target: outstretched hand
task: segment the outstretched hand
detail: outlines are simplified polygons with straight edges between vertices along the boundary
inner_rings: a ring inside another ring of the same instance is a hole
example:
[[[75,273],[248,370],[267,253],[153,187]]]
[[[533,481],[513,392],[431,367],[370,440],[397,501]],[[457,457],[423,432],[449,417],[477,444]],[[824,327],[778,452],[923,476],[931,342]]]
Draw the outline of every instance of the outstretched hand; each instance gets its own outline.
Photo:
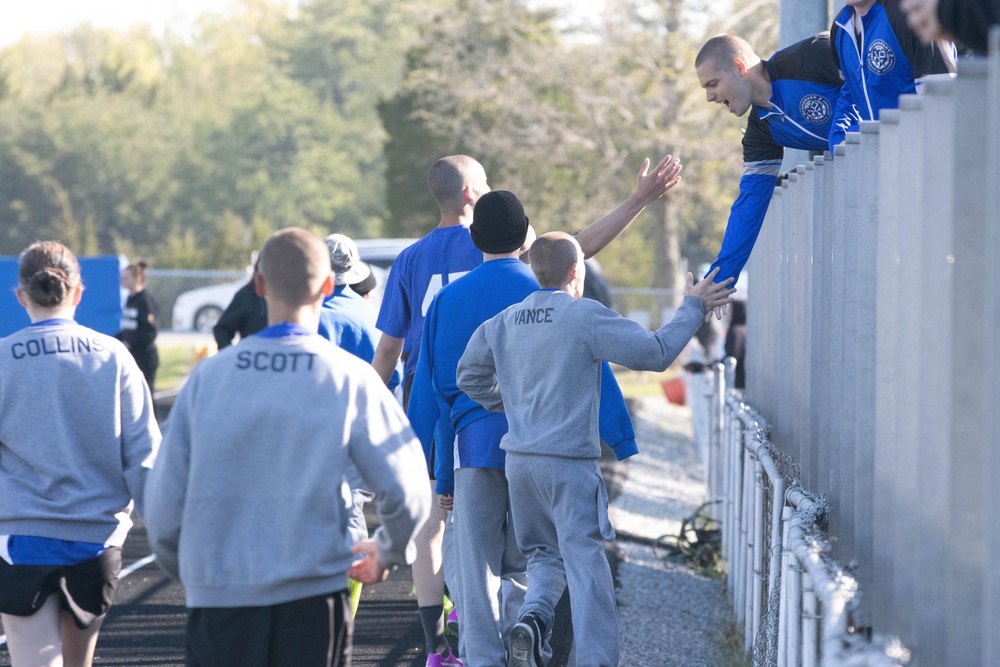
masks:
[[[634,196],[638,198],[644,207],[658,199],[681,180],[680,174],[682,166],[679,160],[668,154],[650,171],[650,160],[646,158],[637,176],[637,183]]]
[[[351,578],[363,584],[372,584],[387,580],[389,572],[379,561],[377,555],[376,544],[374,540],[368,539],[358,542],[352,549],[353,553],[360,554],[361,558],[352,562],[346,574]]]
[[[731,277],[719,283],[713,282],[719,271],[718,266],[695,285],[693,274],[688,272],[683,295],[699,297],[704,301],[706,313],[709,317],[713,310],[721,312],[721,308],[732,301],[732,295],[736,292],[736,288],[730,288],[729,285],[733,283],[735,279]]]

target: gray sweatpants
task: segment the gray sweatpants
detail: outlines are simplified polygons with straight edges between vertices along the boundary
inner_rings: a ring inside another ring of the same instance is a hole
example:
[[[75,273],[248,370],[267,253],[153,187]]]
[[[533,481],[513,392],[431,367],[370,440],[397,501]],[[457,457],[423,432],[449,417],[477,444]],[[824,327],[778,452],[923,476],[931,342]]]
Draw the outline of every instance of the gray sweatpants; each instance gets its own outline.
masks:
[[[605,543],[615,538],[608,516],[608,496],[597,460],[506,453],[506,471],[517,542],[520,549],[528,558],[528,591],[520,613],[536,612],[551,630],[555,607],[566,585],[569,589],[574,639],[576,644],[577,667],[617,667],[619,663],[619,627],[613,580],[605,552]]]
[[[526,560],[517,547],[510,513],[507,482],[503,471],[484,468],[460,468],[455,470],[455,486],[454,523],[462,596],[459,612],[460,636],[466,664],[477,667],[504,667],[506,663],[506,639],[517,620],[524,598],[526,585]]]

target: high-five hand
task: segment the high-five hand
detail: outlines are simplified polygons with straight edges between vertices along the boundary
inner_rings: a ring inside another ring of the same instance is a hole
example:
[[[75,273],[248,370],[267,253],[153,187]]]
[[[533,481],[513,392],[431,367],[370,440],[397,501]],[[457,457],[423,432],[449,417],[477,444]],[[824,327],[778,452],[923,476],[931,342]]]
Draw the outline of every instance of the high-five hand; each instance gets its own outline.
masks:
[[[720,269],[717,267],[704,278],[694,285],[694,278],[692,273],[688,273],[684,290],[685,296],[695,296],[701,298],[705,303],[706,313],[710,315],[712,311],[732,302],[732,294],[736,293],[736,288],[727,287],[734,282],[734,278],[731,277],[720,283],[715,283],[714,280]]]
[[[634,196],[638,198],[644,206],[658,199],[681,180],[680,173],[683,168],[679,160],[668,154],[650,171],[650,160],[646,158],[637,176],[637,182]]]

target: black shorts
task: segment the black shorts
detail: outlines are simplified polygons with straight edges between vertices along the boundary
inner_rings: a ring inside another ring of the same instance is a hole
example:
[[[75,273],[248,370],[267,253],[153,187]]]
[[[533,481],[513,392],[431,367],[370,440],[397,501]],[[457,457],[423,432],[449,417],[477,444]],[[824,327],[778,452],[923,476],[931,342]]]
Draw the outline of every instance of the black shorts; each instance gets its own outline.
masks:
[[[37,612],[51,594],[58,594],[61,608],[71,614],[77,627],[84,630],[96,619],[106,614],[112,603],[122,563],[120,547],[111,547],[98,557],[76,565],[66,566],[11,565],[0,558],[0,613],[22,616],[29,616]]]
[[[215,608],[190,608],[188,617],[186,667],[348,667],[351,663],[353,622],[347,590],[268,606]]]

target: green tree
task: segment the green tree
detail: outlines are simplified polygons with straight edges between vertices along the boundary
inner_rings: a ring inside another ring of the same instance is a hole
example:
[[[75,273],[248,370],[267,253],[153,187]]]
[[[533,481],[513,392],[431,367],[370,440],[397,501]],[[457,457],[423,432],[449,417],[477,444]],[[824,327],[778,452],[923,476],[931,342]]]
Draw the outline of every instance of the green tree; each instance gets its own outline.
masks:
[[[399,94],[379,109],[392,138],[387,145],[388,182],[411,182],[406,197],[389,198],[392,230],[413,235],[434,218],[421,180],[427,164],[446,152],[467,152],[486,165],[492,187],[517,191],[537,228],[577,230],[604,214],[629,192],[642,157],[658,158],[669,151],[685,161],[684,183],[638,220],[632,229],[599,255],[609,274],[619,284],[677,286],[681,253],[692,263],[705,260],[716,251],[724,228],[727,191],[734,192],[739,172],[739,123],[709,109],[694,75],[693,59],[706,34],[717,32],[721,22],[706,21],[705,3],[675,0],[645,3],[611,2],[599,34],[585,36],[560,34],[555,14],[533,11],[517,0],[460,0],[428,22],[419,45],[409,52],[406,77]]]

